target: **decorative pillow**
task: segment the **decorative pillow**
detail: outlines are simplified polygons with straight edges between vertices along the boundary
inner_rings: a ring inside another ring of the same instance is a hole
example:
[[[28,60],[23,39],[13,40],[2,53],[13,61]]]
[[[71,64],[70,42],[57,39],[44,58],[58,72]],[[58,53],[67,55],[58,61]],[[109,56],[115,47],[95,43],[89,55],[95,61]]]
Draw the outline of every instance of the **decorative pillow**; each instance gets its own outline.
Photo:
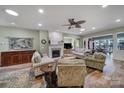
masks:
[[[32,61],[34,63],[39,63],[43,60],[42,59],[39,53],[37,51],[33,54]]]
[[[41,61],[39,57],[38,56],[34,58],[35,63],[40,63]]]
[[[43,55],[40,51],[39,53],[42,58],[43,56]]]
[[[94,54],[94,58],[99,59],[105,60],[106,57],[104,53],[100,52],[97,53],[96,51]]]

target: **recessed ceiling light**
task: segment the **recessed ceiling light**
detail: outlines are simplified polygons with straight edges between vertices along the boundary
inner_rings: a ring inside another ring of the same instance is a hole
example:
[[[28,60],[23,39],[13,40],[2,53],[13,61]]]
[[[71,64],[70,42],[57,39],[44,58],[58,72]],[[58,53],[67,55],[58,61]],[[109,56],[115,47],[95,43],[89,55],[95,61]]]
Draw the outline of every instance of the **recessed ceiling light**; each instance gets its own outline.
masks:
[[[13,22],[10,24],[15,25],[15,23]]]
[[[85,31],[85,28],[81,28],[83,29],[80,29],[80,31]]]
[[[44,10],[42,9],[38,9],[38,12],[42,14],[44,13]]]
[[[117,23],[121,21],[120,19],[116,19],[116,21]]]
[[[102,5],[102,8],[104,8],[108,7],[108,5]]]
[[[41,25],[43,24],[38,24],[39,27],[43,26]]]
[[[5,12],[9,14],[14,16],[18,16],[19,14],[16,12],[12,10],[8,9],[6,9]]]
[[[92,26],[92,30],[95,30],[97,28],[93,27]]]

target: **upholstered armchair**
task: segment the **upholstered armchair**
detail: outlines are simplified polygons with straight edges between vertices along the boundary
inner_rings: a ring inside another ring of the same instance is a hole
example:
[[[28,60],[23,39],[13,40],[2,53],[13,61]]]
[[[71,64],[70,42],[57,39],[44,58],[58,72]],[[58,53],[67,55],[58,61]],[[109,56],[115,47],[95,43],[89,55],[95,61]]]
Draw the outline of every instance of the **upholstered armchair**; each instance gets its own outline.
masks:
[[[104,53],[100,52],[96,53],[93,54],[95,55],[88,57],[86,57],[85,60],[86,66],[90,68],[96,69],[102,71],[103,71],[103,67],[105,66],[106,55]]]
[[[59,60],[59,62],[57,68],[58,83],[58,87],[79,87],[83,86],[85,77],[87,72],[86,71],[86,66],[83,60],[81,59],[63,59]]]

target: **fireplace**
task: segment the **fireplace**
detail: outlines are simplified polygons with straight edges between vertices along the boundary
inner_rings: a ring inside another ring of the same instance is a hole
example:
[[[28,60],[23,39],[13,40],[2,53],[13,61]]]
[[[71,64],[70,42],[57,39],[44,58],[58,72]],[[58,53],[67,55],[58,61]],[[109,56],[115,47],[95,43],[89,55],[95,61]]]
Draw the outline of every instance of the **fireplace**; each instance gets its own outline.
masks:
[[[57,45],[50,45],[49,48],[49,57],[54,58],[61,58],[63,56],[64,46],[63,44],[59,44]]]
[[[52,50],[52,58],[60,57],[60,50]]]

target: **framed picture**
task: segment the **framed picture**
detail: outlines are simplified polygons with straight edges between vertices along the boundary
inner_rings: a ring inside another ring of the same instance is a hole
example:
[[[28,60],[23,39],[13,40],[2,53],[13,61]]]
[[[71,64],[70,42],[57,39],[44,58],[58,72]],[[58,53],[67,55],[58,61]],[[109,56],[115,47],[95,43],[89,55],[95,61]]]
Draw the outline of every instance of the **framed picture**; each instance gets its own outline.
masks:
[[[9,39],[9,49],[13,50],[17,50],[28,49],[33,49],[33,38],[18,38],[12,37],[10,38]]]

